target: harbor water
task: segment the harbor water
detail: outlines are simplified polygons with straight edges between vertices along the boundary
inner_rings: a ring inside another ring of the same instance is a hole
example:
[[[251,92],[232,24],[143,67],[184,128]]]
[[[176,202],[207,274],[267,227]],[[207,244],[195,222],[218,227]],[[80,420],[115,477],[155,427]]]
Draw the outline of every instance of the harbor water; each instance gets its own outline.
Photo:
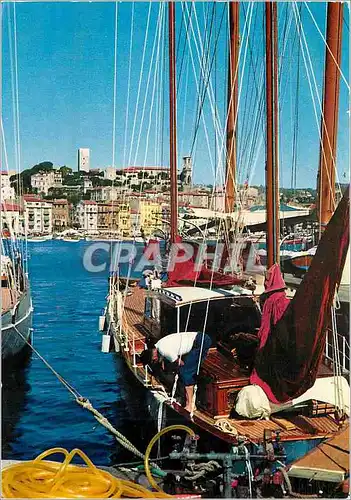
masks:
[[[98,330],[98,318],[105,305],[108,291],[108,269],[93,274],[83,267],[83,257],[91,242],[80,241],[76,243],[53,240],[28,244],[30,276],[34,308],[33,325],[33,345],[56,371],[86,398],[142,451],[153,434],[153,427],[147,424],[148,414],[143,392],[138,387],[120,358],[114,354],[101,353],[101,334]],[[3,365],[2,384],[2,459],[32,459],[46,449],[59,446],[70,450],[76,447],[81,449],[98,465],[107,465],[135,459],[130,453],[121,448],[113,436],[95,420],[92,414],[78,405],[71,394],[37,356],[32,352],[25,366],[16,370],[9,370]],[[95,263],[106,261],[106,251],[95,251],[94,255]]]

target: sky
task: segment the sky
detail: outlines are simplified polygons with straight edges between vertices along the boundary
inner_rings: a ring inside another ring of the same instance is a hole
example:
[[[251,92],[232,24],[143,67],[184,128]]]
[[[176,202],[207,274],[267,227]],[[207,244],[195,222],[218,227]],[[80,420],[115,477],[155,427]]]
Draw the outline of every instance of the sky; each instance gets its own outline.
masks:
[[[91,148],[91,168],[102,168],[114,164],[118,168],[129,165],[169,165],[167,4],[155,2],[118,2],[117,7],[117,34],[115,30],[115,2],[76,2],[4,3],[2,8],[2,107],[5,142],[9,169],[26,169],[42,161],[51,161],[56,166],[67,165],[77,170],[77,148]],[[223,178],[223,131],[225,127],[226,107],[228,45],[228,11],[226,2],[196,2],[189,19],[190,4],[176,2],[177,129],[178,168],[184,155],[193,155],[194,182],[206,184],[222,183]],[[279,2],[280,104],[280,133],[279,140],[280,182],[283,187],[315,187],[319,155],[320,103],[322,99],[325,44],[314,23],[313,18],[323,35],[326,30],[326,3],[308,3],[311,15],[305,4]],[[264,72],[264,3],[240,2],[240,26],[241,38],[239,71],[238,156],[238,180],[255,185],[264,184],[265,149],[264,144]],[[349,91],[345,82],[341,79],[338,136],[337,168],[340,182],[349,182]],[[349,9],[345,3],[341,70],[349,84]],[[300,15],[302,28],[298,37],[296,20]],[[18,114],[18,142],[14,120],[17,108]],[[18,107],[16,98],[16,66],[18,86]],[[114,81],[116,77],[116,96],[114,100]],[[116,67],[114,48],[117,40]],[[209,99],[210,81],[213,99]],[[296,172],[296,181],[292,181],[292,172]]]

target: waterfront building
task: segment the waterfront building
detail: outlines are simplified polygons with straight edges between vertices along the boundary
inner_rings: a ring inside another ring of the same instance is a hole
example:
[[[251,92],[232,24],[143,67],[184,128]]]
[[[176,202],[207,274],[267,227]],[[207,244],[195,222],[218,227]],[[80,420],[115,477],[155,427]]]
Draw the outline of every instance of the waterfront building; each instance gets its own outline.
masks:
[[[52,218],[52,204],[46,201],[32,195],[24,195],[23,198],[24,210],[25,226],[28,234],[51,234],[53,229]]]
[[[13,187],[11,187],[10,176],[9,172],[5,171],[1,171],[1,199],[2,201],[15,199],[15,191]]]
[[[118,211],[119,209],[118,204],[109,202],[104,203],[100,202],[97,206],[97,229],[101,231],[114,232],[118,230]]]
[[[24,232],[22,214],[23,216],[23,208],[19,204],[8,202],[10,201],[4,201],[1,205],[1,224],[3,230],[7,229],[12,232],[16,235],[20,234]]]
[[[52,201],[52,214],[53,230],[62,230],[70,225],[70,211],[69,202],[65,199],[58,199]]]
[[[130,205],[125,203],[119,205],[118,218],[118,229],[122,237],[123,236],[130,236],[131,234],[131,212]]]
[[[162,227],[162,208],[159,203],[155,203],[147,200],[143,200],[139,202],[140,222],[140,229],[143,229],[145,235],[149,235],[155,231],[157,227]]]
[[[77,204],[76,211],[76,221],[81,229],[83,229],[88,232],[95,231],[98,229],[98,204],[94,201],[88,200],[84,200]]]
[[[79,148],[78,151],[78,171],[89,172],[90,168],[90,149],[88,148]]]

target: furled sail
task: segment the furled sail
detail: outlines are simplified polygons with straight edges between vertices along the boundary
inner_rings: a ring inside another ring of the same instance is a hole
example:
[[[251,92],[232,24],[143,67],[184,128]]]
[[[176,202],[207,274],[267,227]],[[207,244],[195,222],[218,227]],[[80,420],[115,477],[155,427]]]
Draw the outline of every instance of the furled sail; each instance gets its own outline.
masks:
[[[318,368],[324,352],[326,339],[326,332],[331,320],[331,309],[336,288],[340,282],[349,245],[349,189],[347,189],[321,239],[311,265],[296,293],[281,317],[276,323],[268,310],[268,314],[271,319],[269,331],[265,342],[260,344],[255,361],[255,367],[250,379],[250,383],[259,385],[266,393],[269,399],[275,403],[285,402],[301,395],[311,387],[316,380]],[[262,322],[268,320],[263,315]]]
[[[186,284],[211,285],[213,288],[222,286],[241,285],[246,281],[232,275],[217,271],[213,271],[206,266],[201,259],[197,260],[198,254],[198,248],[188,243],[184,245],[181,238],[178,236],[176,243],[173,247],[170,254],[168,276],[167,286],[177,286]],[[190,253],[189,248],[193,250]]]

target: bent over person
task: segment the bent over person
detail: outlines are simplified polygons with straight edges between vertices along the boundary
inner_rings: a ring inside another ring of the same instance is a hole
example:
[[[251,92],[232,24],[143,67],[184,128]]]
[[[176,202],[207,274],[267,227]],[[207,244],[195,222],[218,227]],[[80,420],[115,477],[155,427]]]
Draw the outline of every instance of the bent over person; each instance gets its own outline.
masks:
[[[212,342],[209,336],[201,332],[182,332],[168,335],[159,340],[155,345],[156,352],[162,357],[179,366],[179,376],[185,387],[186,404],[185,409],[190,412],[192,411],[192,403],[198,368],[206,357]]]

